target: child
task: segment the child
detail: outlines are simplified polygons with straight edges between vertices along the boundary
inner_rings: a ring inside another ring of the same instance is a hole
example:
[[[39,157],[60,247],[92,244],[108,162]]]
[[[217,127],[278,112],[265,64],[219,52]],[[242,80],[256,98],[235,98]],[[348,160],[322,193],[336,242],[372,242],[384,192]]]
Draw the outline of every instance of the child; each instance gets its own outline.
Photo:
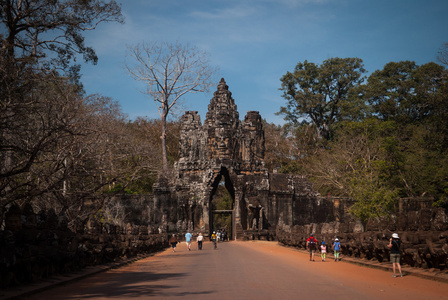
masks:
[[[201,250],[202,250],[203,238],[202,232],[201,234],[200,232],[197,238],[198,245],[198,249]]]
[[[169,243],[170,243],[173,250],[173,252],[175,252],[176,246],[178,242],[178,240],[176,236],[175,235],[174,233],[170,239],[169,238]]]
[[[326,248],[325,241],[322,241],[322,243],[320,247],[321,251],[321,258],[324,263],[326,259]]]

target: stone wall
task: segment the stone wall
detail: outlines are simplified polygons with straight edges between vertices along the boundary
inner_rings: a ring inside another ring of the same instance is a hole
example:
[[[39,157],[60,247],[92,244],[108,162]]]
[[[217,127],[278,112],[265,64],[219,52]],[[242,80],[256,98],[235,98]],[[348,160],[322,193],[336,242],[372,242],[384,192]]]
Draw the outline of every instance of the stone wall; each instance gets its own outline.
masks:
[[[3,288],[30,283],[34,281],[55,275],[68,273],[77,271],[86,267],[113,262],[119,259],[133,257],[137,255],[159,251],[168,245],[166,234],[159,234],[157,229],[153,226],[132,224],[128,223],[124,226],[96,222],[93,218],[83,226],[78,227],[76,232],[68,229],[66,219],[62,216],[58,216],[53,210],[40,212],[36,215],[28,205],[23,210],[16,206],[11,206],[5,216],[5,225],[4,230],[0,230],[0,287]]]
[[[324,239],[329,248],[336,237],[341,241],[343,255],[378,261],[389,261],[389,250],[387,245],[392,233],[397,232],[402,240],[403,248],[402,263],[413,267],[428,268],[435,268],[441,270],[448,270],[448,214],[444,208],[433,208],[430,201],[416,199],[412,200],[403,200],[399,202],[396,214],[390,216],[373,219],[364,224],[346,214],[342,213],[333,221],[309,223],[292,226],[281,224],[277,227],[277,239],[282,244],[305,249],[306,240],[312,232],[320,244]],[[336,203],[330,198],[322,198],[321,200],[328,209],[325,214],[331,216],[337,215],[328,202]],[[346,205],[343,200],[337,200],[337,211]]]

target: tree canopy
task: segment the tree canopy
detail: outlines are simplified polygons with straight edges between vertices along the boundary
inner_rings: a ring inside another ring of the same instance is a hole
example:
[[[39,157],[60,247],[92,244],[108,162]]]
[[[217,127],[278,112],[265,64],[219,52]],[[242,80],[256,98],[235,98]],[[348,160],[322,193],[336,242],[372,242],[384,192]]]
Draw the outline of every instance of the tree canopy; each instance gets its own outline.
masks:
[[[444,67],[435,63],[419,65],[411,61],[389,62],[383,69],[375,71],[364,82],[361,76],[364,71],[359,59],[329,59],[320,66],[306,61],[297,65],[294,73],[289,72],[282,77],[282,89],[288,105],[279,112],[285,115],[288,142],[291,146],[288,155],[291,159],[281,162],[277,159],[270,164],[282,164],[280,172],[305,174],[314,182],[315,186],[322,194],[349,197],[356,201],[350,212],[362,219],[389,214],[394,208],[398,197],[432,197],[437,204],[448,206],[447,130],[448,126],[448,73]],[[329,126],[329,135],[317,134],[314,139],[309,130],[310,126],[316,126],[320,132],[325,131],[324,124]],[[330,71],[335,64],[341,73]],[[271,153],[267,146],[267,154]]]
[[[281,78],[282,86],[283,96],[287,101],[287,106],[281,108],[279,114],[284,115],[286,121],[296,124],[303,121],[310,122],[315,125],[320,135],[327,139],[330,139],[331,129],[334,122],[337,121],[341,114],[342,102],[347,100],[351,91],[363,82],[364,78],[362,75],[365,71],[363,67],[362,59],[357,58],[332,58],[324,61],[320,66],[308,61],[298,63],[293,72],[288,72]]]
[[[97,57],[94,50],[84,43],[83,31],[95,29],[101,22],[123,22],[120,6],[115,1],[95,0],[60,0],[56,1],[44,0],[0,0],[0,29],[5,34],[1,39],[1,50],[8,60],[23,64],[28,64],[32,61],[40,63],[34,66],[43,67],[47,69],[60,68],[72,73],[77,71],[77,67],[70,67],[70,62],[76,61],[76,55],[81,54],[85,61],[97,62]]]

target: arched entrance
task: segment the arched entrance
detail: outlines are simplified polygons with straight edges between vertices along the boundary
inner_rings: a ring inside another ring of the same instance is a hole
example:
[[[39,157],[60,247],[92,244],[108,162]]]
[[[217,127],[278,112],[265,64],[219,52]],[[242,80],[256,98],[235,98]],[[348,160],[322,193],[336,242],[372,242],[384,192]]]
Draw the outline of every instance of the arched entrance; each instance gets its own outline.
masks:
[[[227,168],[221,166],[221,170],[216,175],[211,185],[211,190],[209,200],[209,206],[210,210],[209,215],[209,232],[220,230],[226,230],[228,239],[234,239],[235,235],[235,189],[228,170]]]

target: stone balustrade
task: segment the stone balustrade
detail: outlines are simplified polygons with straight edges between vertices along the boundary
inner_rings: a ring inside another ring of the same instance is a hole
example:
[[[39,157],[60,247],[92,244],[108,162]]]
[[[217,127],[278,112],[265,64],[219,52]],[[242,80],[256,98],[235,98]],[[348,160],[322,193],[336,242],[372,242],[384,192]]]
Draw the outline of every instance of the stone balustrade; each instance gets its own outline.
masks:
[[[373,219],[364,224],[357,220],[346,218],[340,222],[314,223],[304,225],[288,226],[280,223],[277,229],[277,239],[281,244],[306,249],[306,240],[312,232],[320,244],[324,240],[331,254],[331,246],[336,236],[341,242],[343,255],[384,262],[389,260],[389,251],[388,244],[392,234],[397,231],[402,241],[402,263],[410,266],[428,269],[432,268],[448,271],[448,217],[445,209],[429,207],[417,210],[411,210],[403,209],[395,215]]]
[[[113,262],[125,258],[129,258],[158,251],[168,246],[167,234],[159,234],[156,228],[149,226],[127,224],[126,226],[119,226],[111,224],[103,224],[91,221],[84,226],[79,226],[75,232],[68,229],[66,220],[62,217],[55,214],[53,210],[34,214],[29,207],[22,210],[13,205],[5,215],[5,229],[0,231],[0,282],[1,288],[31,283],[37,280],[47,278],[54,275],[65,274],[78,271],[86,267]]]

